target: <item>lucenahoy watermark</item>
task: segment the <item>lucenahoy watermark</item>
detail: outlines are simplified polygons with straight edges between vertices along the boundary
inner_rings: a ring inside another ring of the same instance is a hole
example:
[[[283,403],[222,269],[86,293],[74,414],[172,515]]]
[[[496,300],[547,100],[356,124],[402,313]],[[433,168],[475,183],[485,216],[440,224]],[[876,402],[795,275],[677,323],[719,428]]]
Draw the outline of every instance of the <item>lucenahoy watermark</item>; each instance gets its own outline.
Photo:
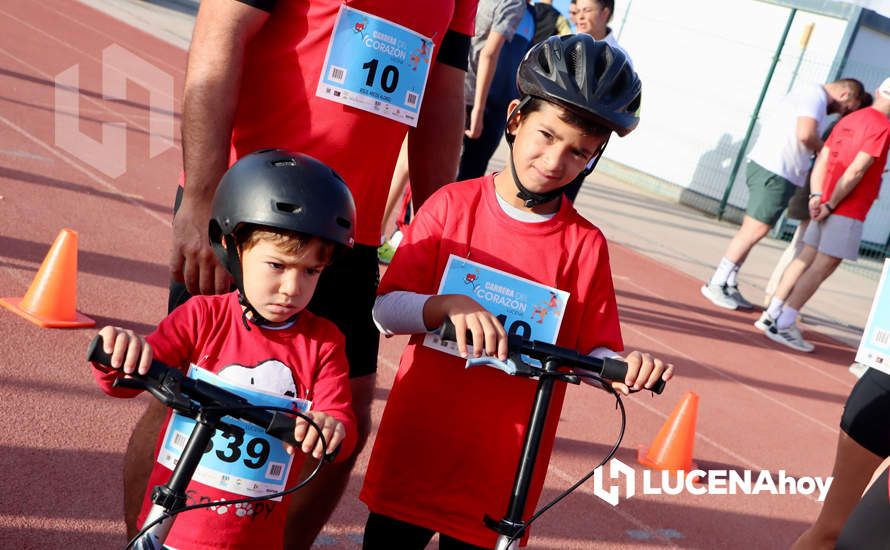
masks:
[[[642,485],[640,494],[656,495],[660,494],[677,495],[684,491],[693,495],[760,494],[773,494],[777,495],[794,494],[810,495],[815,493],[818,501],[823,502],[833,480],[832,476],[825,478],[808,476],[794,477],[786,474],[786,470],[779,470],[777,476],[767,470],[756,471],[748,470],[708,470],[694,469],[688,472],[654,471],[647,469],[642,472]],[[637,494],[636,471],[616,458],[608,463],[608,478],[615,479],[624,478],[623,486],[625,499],[629,499]],[[600,466],[594,473],[594,495],[614,506],[618,505],[622,484],[611,484],[608,489],[604,487],[604,467]]]

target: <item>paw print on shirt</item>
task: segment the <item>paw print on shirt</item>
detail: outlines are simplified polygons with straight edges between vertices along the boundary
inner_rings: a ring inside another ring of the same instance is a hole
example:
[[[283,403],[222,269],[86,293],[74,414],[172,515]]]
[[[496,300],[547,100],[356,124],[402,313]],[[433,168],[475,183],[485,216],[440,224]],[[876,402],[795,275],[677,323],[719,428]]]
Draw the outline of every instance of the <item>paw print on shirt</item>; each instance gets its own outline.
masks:
[[[253,503],[236,503],[233,505],[223,504],[226,500],[222,498],[219,505],[211,506],[210,509],[220,515],[228,513],[230,509],[233,509],[237,517],[245,517],[252,516],[255,511]]]
[[[220,499],[221,504],[213,506],[210,507],[210,510],[215,511],[220,515],[227,513],[230,506],[226,504],[222,504],[225,502],[225,499]]]
[[[236,503],[235,506],[235,512],[238,517],[252,516],[254,513],[254,507],[252,503]]]

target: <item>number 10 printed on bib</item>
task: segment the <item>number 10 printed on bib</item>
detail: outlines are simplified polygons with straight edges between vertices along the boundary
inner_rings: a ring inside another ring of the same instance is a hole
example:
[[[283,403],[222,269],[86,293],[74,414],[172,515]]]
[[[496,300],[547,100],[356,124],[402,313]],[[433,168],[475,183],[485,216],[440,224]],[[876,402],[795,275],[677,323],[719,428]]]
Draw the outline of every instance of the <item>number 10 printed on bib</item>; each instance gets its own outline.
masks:
[[[416,127],[420,108],[431,64],[434,45],[432,40],[410,29],[365,12],[341,5],[329,45],[316,92],[317,96],[360,109]]]
[[[570,293],[453,255],[449,257],[437,294],[462,294],[470,297],[496,316],[509,334],[518,334],[527,340],[536,340],[552,344],[556,342]],[[424,345],[459,357],[456,342],[442,338],[442,330],[425,335]],[[472,355],[472,346],[468,345],[468,350]]]

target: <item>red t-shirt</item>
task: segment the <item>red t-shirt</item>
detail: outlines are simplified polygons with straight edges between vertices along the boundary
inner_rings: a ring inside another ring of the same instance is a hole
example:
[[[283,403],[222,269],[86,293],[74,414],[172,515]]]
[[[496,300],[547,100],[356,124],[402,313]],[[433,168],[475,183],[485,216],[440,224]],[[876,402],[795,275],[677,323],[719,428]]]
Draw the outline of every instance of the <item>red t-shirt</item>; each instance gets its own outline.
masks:
[[[315,96],[335,19],[343,0],[283,0],[278,2],[269,19],[247,47],[238,106],[234,122],[233,145],[236,158],[263,148],[280,147],[310,155],[329,165],[343,177],[353,194],[358,211],[356,242],[377,246],[380,240],[380,225],[395,163],[408,126],[392,120]],[[438,48],[447,29],[473,36],[476,0],[355,0],[347,3],[350,7],[376,15],[409,28],[432,39]],[[426,96],[424,102],[436,99]]]
[[[406,348],[379,427],[360,497],[372,511],[438,531],[476,545],[493,547],[497,535],[482,524],[485,513],[499,519],[505,514],[537,382],[507,375],[491,368],[464,369],[465,360],[423,346],[423,334],[414,334]],[[570,292],[557,343],[587,353],[600,345],[620,351],[622,344],[606,241],[601,232],[578,214],[567,199],[552,220],[528,224],[509,217],[497,202],[492,175],[444,186],[427,202],[407,229],[398,250],[379,287],[379,294],[402,290],[435,295],[450,254]],[[566,386],[557,382],[525,514],[529,516],[541,495]]]
[[[294,325],[282,330],[262,329],[253,325],[249,332],[242,324],[241,309],[235,293],[213,296],[194,296],[164,319],[153,334],[147,337],[155,358],[166,364],[185,368],[192,363],[215,374],[227,368],[242,371],[247,368],[250,383],[264,391],[295,392],[297,397],[312,400],[312,409],[325,412],[341,421],[346,429],[346,438],[342,443],[337,459],[344,459],[352,453],[356,442],[356,423],[352,407],[344,338],[332,323],[307,311],[301,312]],[[269,500],[253,503],[246,507],[224,506],[194,510],[178,515],[166,543],[178,549],[229,548],[233,549],[280,548],[283,542],[283,533],[289,496],[278,502]],[[188,505],[224,498],[231,501],[242,496],[193,481],[188,488]],[[155,461],[138,521],[141,526],[151,506],[150,494],[153,487],[167,482],[173,471]],[[132,398],[138,391],[111,387],[116,374],[92,369],[101,388],[111,396]],[[297,480],[303,455],[296,453],[286,485],[293,486]],[[166,420],[155,448],[155,457],[159,453],[167,424]]]
[[[834,214],[864,221],[873,202],[879,195],[883,172],[887,159],[890,142],[890,120],[883,114],[873,108],[864,108],[841,118],[832,131],[825,145],[830,149],[822,198],[823,203],[829,200],[838,181],[860,151],[867,154],[875,159],[860,181],[846,197],[835,207]]]

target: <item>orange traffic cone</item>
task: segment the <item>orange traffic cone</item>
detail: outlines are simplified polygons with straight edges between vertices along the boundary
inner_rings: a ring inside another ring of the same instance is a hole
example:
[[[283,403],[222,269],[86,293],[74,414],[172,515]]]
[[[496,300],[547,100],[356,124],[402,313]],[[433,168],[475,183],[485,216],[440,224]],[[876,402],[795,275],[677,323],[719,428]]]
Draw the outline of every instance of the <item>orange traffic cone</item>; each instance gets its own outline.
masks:
[[[693,392],[687,392],[675,408],[664,424],[648,449],[641,447],[638,451],[638,462],[645,467],[661,470],[689,472],[697,468],[692,461],[692,457],[699,396]]]
[[[0,305],[43,327],[68,328],[95,326],[95,321],[81,314],[76,311],[77,243],[77,233],[70,229],[63,229],[57,237],[24,298],[0,298]]]

